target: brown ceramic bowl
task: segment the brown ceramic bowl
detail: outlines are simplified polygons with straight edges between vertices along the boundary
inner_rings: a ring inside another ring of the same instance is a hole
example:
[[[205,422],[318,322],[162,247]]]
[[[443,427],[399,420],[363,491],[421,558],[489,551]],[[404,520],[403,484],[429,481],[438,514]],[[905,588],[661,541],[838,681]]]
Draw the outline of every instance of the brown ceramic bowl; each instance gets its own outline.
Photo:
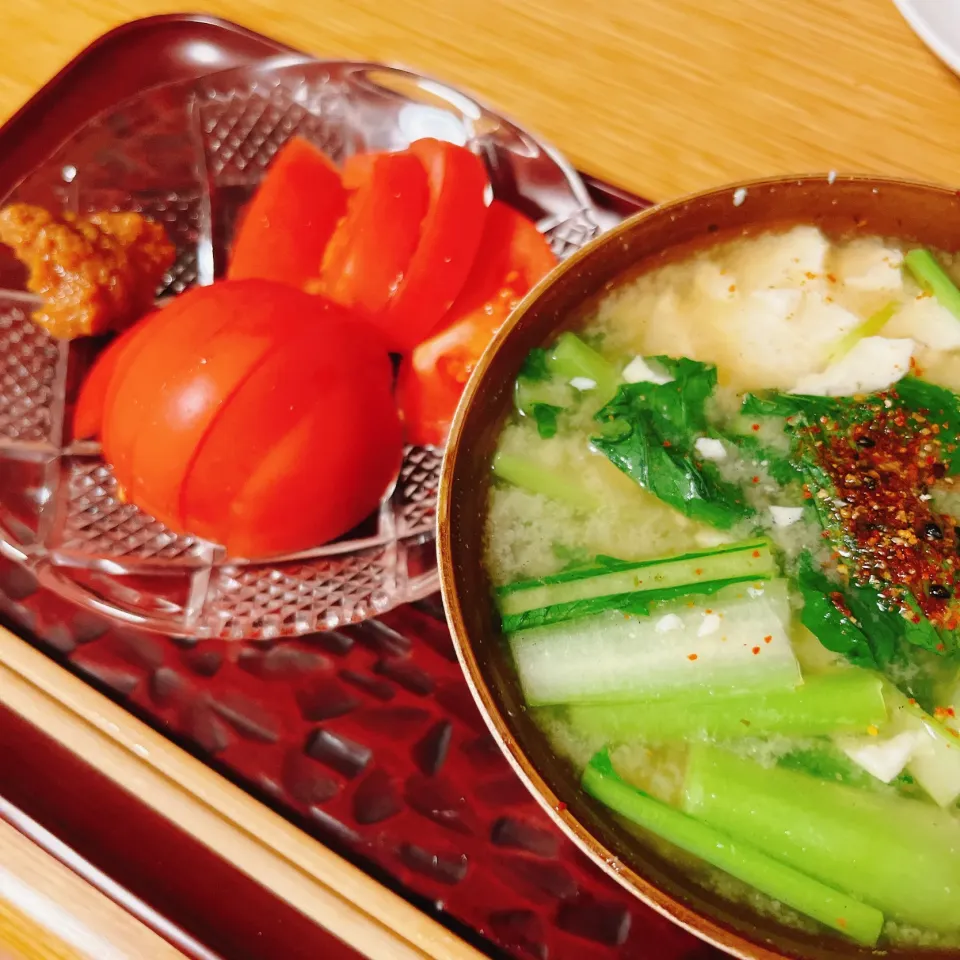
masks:
[[[801,223],[816,224],[832,238],[863,234],[893,237],[951,251],[960,247],[960,195],[947,188],[887,178],[805,176],[742,183],[671,202],[636,215],[577,253],[523,301],[482,359],[467,388],[454,423],[442,474],[439,503],[440,557],[443,595],[459,656],[473,692],[491,730],[517,772],[554,820],[595,862],[640,899],[703,938],[739,958],[837,960],[877,955],[837,936],[800,933],[704,890],[665,859],[616,824],[612,817],[580,791],[575,773],[565,760],[557,756],[525,710],[516,674],[494,621],[489,581],[482,565],[482,542],[491,460],[499,431],[511,408],[513,383],[528,352],[576,321],[577,314],[590,299],[616,285],[626,272],[635,275],[725,238]],[[925,960],[958,960],[959,951],[924,952]],[[886,957],[916,960],[919,950],[888,951]],[[748,191],[739,206],[733,200],[737,189]]]

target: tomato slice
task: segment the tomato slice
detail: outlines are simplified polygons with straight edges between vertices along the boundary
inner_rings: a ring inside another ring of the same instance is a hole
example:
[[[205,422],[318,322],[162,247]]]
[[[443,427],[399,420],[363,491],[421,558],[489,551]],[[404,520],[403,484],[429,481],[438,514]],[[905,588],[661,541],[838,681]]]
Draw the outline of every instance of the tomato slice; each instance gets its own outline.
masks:
[[[479,250],[486,214],[486,192],[489,184],[483,162],[466,148],[433,139],[423,139],[412,143],[409,153],[420,161],[427,173],[430,191],[430,206],[423,223],[419,243],[404,275],[382,318],[382,324],[393,347],[406,353],[426,337],[451,307],[467,279]]]
[[[225,545],[230,556],[253,558],[295,552],[329,541],[352,528],[373,511],[396,474],[402,457],[402,430],[391,392],[392,368],[378,332],[353,318],[330,319],[279,345],[235,393],[201,444],[182,491],[183,515],[189,529]]]
[[[183,315],[178,326],[168,325],[162,336],[153,337],[126,368],[122,383],[112,399],[107,421],[112,429],[104,433],[104,452],[111,460],[123,453],[123,470],[114,469],[129,498],[141,508],[180,533],[186,529],[180,513],[180,490],[198,445],[232,394],[277,342],[307,327],[323,323],[329,304],[285,284],[253,279],[218,283],[178,298]],[[203,329],[185,344],[180,328]],[[117,436],[127,446],[118,452],[113,445]]]
[[[418,345],[402,364],[398,384],[398,399],[405,422],[408,441],[415,444],[441,445],[445,440],[462,391],[483,351],[522,297],[556,264],[556,258],[545,239],[528,219],[503,203],[494,201],[489,209],[475,269],[451,309],[429,339]]]
[[[73,412],[72,435],[75,440],[94,438],[100,434],[108,388],[116,370],[122,368],[129,358],[144,345],[147,330],[159,315],[155,312],[146,316],[112,340],[97,357],[82,383]],[[135,342],[135,338],[140,338],[140,342]]]
[[[301,137],[292,137],[278,152],[245,212],[234,240],[227,275],[229,279],[260,278],[278,281],[301,287],[318,276],[324,252],[339,221],[346,212],[347,192],[341,181],[339,172],[322,152]]]
[[[375,316],[381,312],[406,272],[416,249],[422,222],[428,206],[427,175],[416,157],[403,153],[381,153],[358,156],[347,161],[345,176],[348,182],[359,184],[350,198],[345,216],[337,228],[325,254],[319,283],[307,288],[349,308],[355,308],[369,316]]]

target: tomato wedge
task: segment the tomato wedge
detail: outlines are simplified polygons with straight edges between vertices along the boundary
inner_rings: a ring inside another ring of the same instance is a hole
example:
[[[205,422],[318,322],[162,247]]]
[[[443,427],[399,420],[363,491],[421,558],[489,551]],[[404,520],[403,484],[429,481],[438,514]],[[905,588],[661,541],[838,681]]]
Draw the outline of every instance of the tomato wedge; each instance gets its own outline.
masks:
[[[100,433],[108,389],[114,373],[123,367],[126,361],[141,349],[147,335],[146,330],[157,320],[158,314],[154,312],[146,316],[112,340],[97,357],[82,383],[73,412],[72,429],[72,438],[78,440],[98,437]],[[135,342],[135,338],[140,338],[140,342]]]
[[[323,153],[301,137],[292,137],[278,152],[244,214],[234,241],[227,273],[229,279],[260,278],[278,281],[301,287],[318,276],[324,252],[339,221],[345,215],[348,195],[337,170]]]
[[[201,444],[182,491],[183,517],[188,529],[225,545],[230,556],[259,557],[293,552],[331,540],[352,528],[372,511],[395,476],[402,457],[402,429],[391,392],[392,368],[378,331],[354,318],[332,314],[323,322],[278,345],[250,377],[237,390]]]
[[[405,273],[382,318],[382,324],[392,347],[406,353],[426,337],[451,307],[467,280],[479,249],[485,221],[488,180],[483,162],[466,148],[433,139],[423,139],[412,143],[408,153],[421,162],[429,180],[430,206],[422,225],[419,243]]]
[[[125,366],[120,384],[112,396],[104,424],[104,451],[128,497],[145,511],[179,532],[186,530],[180,512],[180,490],[198,445],[232,394],[275,344],[309,326],[322,323],[329,304],[285,284],[252,279],[222,282],[184,294],[166,310],[179,307],[181,315],[178,325],[168,324],[163,334],[150,338],[146,346]]]
[[[397,392],[409,443],[440,446],[445,440],[458,402],[467,381],[483,351],[519,301],[557,262],[545,238],[528,219],[505,204],[494,201],[489,209],[475,269],[450,311],[429,339],[417,346],[401,366]]]
[[[417,247],[422,222],[428,206],[427,176],[417,157],[404,153],[381,153],[358,156],[347,161],[345,176],[350,184],[359,183],[349,201],[346,215],[337,227],[324,256],[319,283],[308,287],[311,292],[320,293],[334,301],[373,317],[382,311],[406,272]]]

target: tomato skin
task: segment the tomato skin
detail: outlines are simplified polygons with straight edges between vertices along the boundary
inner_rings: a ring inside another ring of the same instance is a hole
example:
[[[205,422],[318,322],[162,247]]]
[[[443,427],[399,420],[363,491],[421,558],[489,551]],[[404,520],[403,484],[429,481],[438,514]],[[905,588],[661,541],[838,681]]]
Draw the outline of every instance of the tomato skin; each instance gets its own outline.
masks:
[[[180,510],[181,489],[197,447],[235,391],[277,343],[308,326],[322,324],[332,305],[281,283],[253,280],[225,281],[184,294],[166,310],[179,307],[178,323],[169,323],[125,366],[122,382],[113,394],[106,414],[103,444],[105,453],[129,499],[177,532],[187,531]]]
[[[420,161],[427,173],[430,191],[430,205],[423,222],[418,245],[405,273],[382,318],[382,325],[393,347],[401,352],[407,352],[426,337],[451,307],[467,280],[479,249],[486,216],[486,191],[489,184],[484,165],[478,157],[465,148],[434,139],[423,139],[412,143],[408,153]]]
[[[358,185],[349,200],[346,214],[335,231],[324,257],[319,284],[308,287],[312,292],[319,293],[342,305],[355,309],[372,318],[381,313],[406,272],[417,247],[422,222],[428,206],[428,190],[426,173],[416,157],[402,152],[359,155],[348,160],[345,171],[347,182]]]
[[[108,391],[114,372],[123,368],[128,358],[141,349],[147,335],[147,328],[156,319],[157,313],[151,313],[113,339],[97,357],[81,385],[73,412],[72,427],[72,437],[76,440],[96,438],[100,433]],[[139,338],[139,342],[135,343],[135,338]]]
[[[244,213],[233,243],[227,274],[228,279],[258,278],[278,281],[301,287],[318,277],[324,253],[338,223],[346,211],[348,193],[336,168],[322,152],[301,137],[292,137],[278,152]]]
[[[403,445],[402,429],[391,392],[392,367],[378,332],[355,318],[333,316],[277,346],[232,397],[199,448],[182,491],[182,511],[187,528],[226,546],[229,556],[254,558],[297,552],[338,537],[359,523],[374,510],[400,467]]]
[[[226,319],[216,311],[214,287],[194,288],[179,296],[168,305],[151,315],[149,334],[137,338],[109,380],[105,391],[101,429],[101,442],[105,458],[111,465],[118,483],[125,494],[130,494],[132,483],[132,461],[134,445],[142,426],[140,415],[135,409],[118,404],[116,398],[125,388],[132,372],[141,369],[140,358],[147,350],[156,360],[147,372],[148,376],[140,382],[145,390],[157,382],[169,366],[178,362],[181,356],[201,347]],[[142,393],[135,407],[145,409],[149,404],[149,394]],[[167,335],[175,328],[175,336]]]
[[[444,443],[461,394],[480,356],[521,298],[557,263],[547,242],[528,219],[504,204],[494,201],[489,210],[475,269],[449,312],[427,340],[417,346],[401,366],[397,392],[409,443],[424,445],[440,445]]]

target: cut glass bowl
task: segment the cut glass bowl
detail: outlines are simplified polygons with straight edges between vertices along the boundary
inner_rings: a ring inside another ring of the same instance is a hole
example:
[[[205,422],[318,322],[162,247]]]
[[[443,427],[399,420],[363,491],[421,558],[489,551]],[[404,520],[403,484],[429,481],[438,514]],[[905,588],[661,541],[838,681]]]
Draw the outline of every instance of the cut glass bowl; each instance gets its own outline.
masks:
[[[435,509],[441,449],[409,446],[397,481],[374,515],[345,538],[298,555],[258,563],[232,559],[217,544],[177,535],[134,506],[118,500],[112,473],[94,442],[67,443],[63,427],[95,348],[89,341],[57,342],[29,320],[35,301],[25,290],[23,268],[0,246],[0,553],[29,569],[42,584],[74,602],[130,624],[176,636],[266,639],[322,631],[377,615],[436,590]],[[486,161],[494,194],[533,218],[561,258],[576,250],[600,230],[583,182],[555,150],[460,92],[409,71],[375,64],[283,56],[249,67],[155,88],[88,122],[4,199],[71,211],[134,210],[163,222],[177,247],[177,258],[157,296],[162,298],[222,275],[236,218],[279,147],[294,133],[306,137],[338,162],[357,151],[397,149],[427,135],[466,145]]]

